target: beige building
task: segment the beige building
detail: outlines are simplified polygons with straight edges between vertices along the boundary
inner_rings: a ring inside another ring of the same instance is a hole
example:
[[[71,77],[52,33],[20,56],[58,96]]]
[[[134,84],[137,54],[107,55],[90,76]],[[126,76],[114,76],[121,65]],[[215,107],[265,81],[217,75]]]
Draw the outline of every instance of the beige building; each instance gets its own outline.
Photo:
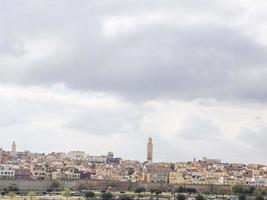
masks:
[[[150,138],[148,139],[147,148],[147,161],[148,163],[152,163],[153,161],[153,145],[152,138]]]
[[[40,180],[46,179],[47,175],[46,170],[37,168],[32,168],[31,171],[33,180],[34,179],[42,179]]]
[[[184,176],[183,173],[179,172],[171,172],[169,178],[169,183],[172,184],[184,184],[185,182]]]
[[[151,183],[168,183],[168,175],[164,173],[147,173],[146,176],[146,182]]]
[[[80,179],[80,172],[76,169],[71,169],[65,172],[67,179]]]
[[[53,180],[57,180],[62,178],[62,174],[60,172],[56,171],[52,171],[51,174],[51,179]]]
[[[0,146],[0,163],[2,163],[3,151],[3,150]]]
[[[12,155],[15,156],[16,154],[16,147],[15,140],[12,145]]]

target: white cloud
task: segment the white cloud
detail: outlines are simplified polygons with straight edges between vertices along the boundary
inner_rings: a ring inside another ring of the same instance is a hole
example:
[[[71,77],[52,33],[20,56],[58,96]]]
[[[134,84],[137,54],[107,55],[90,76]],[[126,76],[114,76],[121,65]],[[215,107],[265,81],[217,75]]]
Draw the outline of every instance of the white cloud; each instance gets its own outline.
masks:
[[[261,0],[256,3],[248,0],[224,1],[205,0],[198,2],[192,0],[146,1],[119,0],[112,2],[108,0],[78,1],[29,1],[24,2],[12,1],[0,2],[0,25],[5,28],[0,30],[0,109],[3,113],[0,117],[0,132],[5,140],[0,144],[7,149],[12,141],[16,140],[20,149],[30,149],[36,151],[67,151],[73,149],[81,149],[93,153],[104,153],[110,150],[128,158],[144,159],[146,140],[149,135],[155,139],[155,152],[156,160],[186,160],[203,156],[220,157],[225,160],[250,162],[267,162],[265,156],[266,149],[261,142],[266,140],[265,134],[267,119],[266,112],[267,89],[266,56],[267,49],[266,30],[266,2]]]
[[[22,87],[2,84],[0,88],[0,108],[5,114],[0,117],[0,135],[7,139],[1,145],[8,149],[11,141],[16,140],[20,150],[29,149],[36,151],[68,151],[74,149],[79,149],[94,153],[102,154],[108,151],[113,151],[119,156],[143,160],[145,156],[145,148],[147,137],[152,136],[155,140],[155,154],[156,160],[170,160],[175,161],[183,159],[187,160],[193,157],[209,156],[220,157],[225,160],[247,161],[248,158],[243,156],[242,147],[255,144],[245,138],[254,135],[257,139],[257,134],[247,134],[247,129],[251,127],[258,127],[258,119],[260,118],[262,124],[267,123],[267,109],[261,109],[261,105],[249,104],[232,104],[206,99],[201,99],[192,101],[158,100],[132,103],[107,93],[85,92],[70,90],[61,84],[47,88],[41,87]],[[263,154],[254,158],[250,152],[250,161],[266,161]],[[237,149],[233,157],[229,151],[224,156],[221,152],[225,147],[232,149]],[[253,152],[264,152],[265,145],[258,145],[255,149],[247,148]],[[131,147],[139,144],[141,148],[135,151]],[[258,139],[263,140],[265,136],[261,135]]]

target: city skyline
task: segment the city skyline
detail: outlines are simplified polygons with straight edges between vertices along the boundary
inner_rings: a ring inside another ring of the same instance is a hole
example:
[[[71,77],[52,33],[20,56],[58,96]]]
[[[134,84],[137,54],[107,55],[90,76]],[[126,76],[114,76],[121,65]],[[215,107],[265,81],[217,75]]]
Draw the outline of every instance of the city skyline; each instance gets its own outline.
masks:
[[[129,160],[143,162],[149,164],[153,164],[154,158],[154,147],[153,138],[149,137],[147,142],[146,145],[146,150],[143,154],[144,159],[136,159],[128,157],[123,157],[119,155],[114,152],[110,151],[99,153],[93,152],[89,152],[85,150],[77,149],[73,149],[65,151],[47,151],[49,152],[32,151],[29,149],[25,150],[27,149],[17,151],[17,145],[15,141],[13,141],[11,147],[6,149],[4,149],[0,144],[0,152],[3,151],[9,152],[14,156],[18,153],[28,152],[41,154],[45,154],[47,155],[55,153],[71,154],[73,152],[81,152],[91,156],[109,156],[109,154],[112,154],[112,157]],[[166,160],[155,160],[155,163],[159,163],[163,162],[169,163],[190,162],[195,162],[199,161],[212,160],[221,163],[246,164],[245,165],[251,164],[262,165],[267,165],[267,163],[257,163],[249,162],[245,163],[233,161],[222,161],[220,158],[216,157],[212,157],[207,158],[204,154],[203,156],[198,158],[194,157],[190,160],[172,160],[174,161]]]
[[[154,156],[154,161],[185,161],[204,157],[219,158],[227,162],[250,163],[267,163],[267,133],[267,80],[267,19],[266,15],[267,5],[265,1],[254,2],[246,0],[226,1],[205,0],[200,2],[188,0],[153,0],[143,1],[133,0],[99,1],[69,0],[37,1],[27,0],[23,3],[19,0],[0,2],[0,26],[5,28],[0,29],[0,126],[1,146],[8,150],[13,141],[17,141],[17,148],[39,152],[67,151],[76,149],[101,154],[111,151],[122,157],[146,161],[146,139],[152,137],[156,145]]]

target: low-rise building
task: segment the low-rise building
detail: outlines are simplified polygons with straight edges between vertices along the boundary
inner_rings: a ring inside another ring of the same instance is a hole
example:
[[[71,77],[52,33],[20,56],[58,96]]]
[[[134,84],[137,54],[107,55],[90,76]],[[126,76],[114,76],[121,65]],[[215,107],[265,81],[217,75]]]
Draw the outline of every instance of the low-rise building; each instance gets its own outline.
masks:
[[[15,179],[15,170],[12,166],[3,164],[1,164],[0,167],[0,179]]]

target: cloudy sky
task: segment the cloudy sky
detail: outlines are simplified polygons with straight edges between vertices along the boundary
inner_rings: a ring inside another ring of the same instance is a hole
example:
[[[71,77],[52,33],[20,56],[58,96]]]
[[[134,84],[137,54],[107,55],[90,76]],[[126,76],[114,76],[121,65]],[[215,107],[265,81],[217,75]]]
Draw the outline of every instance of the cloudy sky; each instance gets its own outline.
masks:
[[[205,0],[196,1],[190,0],[62,0],[1,0],[0,8],[0,146],[9,150],[13,140],[17,142],[18,150],[29,150],[39,152],[82,150],[92,154],[104,154],[111,150],[118,156],[131,159],[145,160],[147,138],[152,136],[155,144],[154,154],[156,161],[185,161],[203,157],[220,158],[225,162],[267,163],[267,11],[267,4],[265,0],[252,1],[248,0],[225,1]]]

